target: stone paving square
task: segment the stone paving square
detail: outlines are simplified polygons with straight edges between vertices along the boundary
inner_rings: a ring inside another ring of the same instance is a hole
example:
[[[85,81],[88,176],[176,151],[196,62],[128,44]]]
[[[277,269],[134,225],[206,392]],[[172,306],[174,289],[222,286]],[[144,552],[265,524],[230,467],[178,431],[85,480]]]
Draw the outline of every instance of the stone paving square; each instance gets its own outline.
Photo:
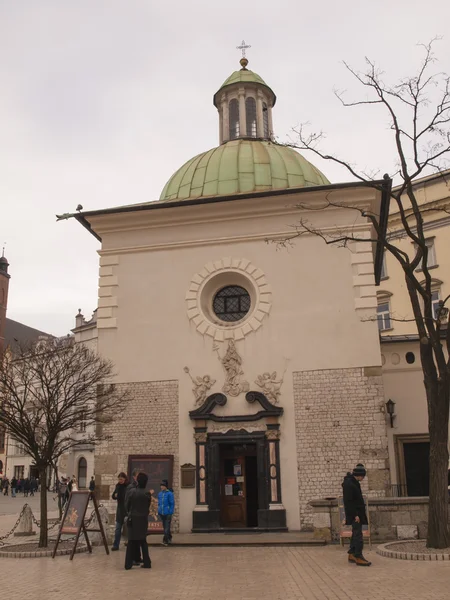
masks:
[[[369,569],[347,564],[346,551],[334,545],[322,548],[287,547],[279,548],[262,547],[248,548],[184,548],[180,547],[151,549],[152,571],[135,568],[131,571],[124,571],[124,548],[108,557],[101,548],[95,548],[93,555],[83,554],[76,556],[72,563],[66,555],[55,559],[1,559],[2,579],[2,596],[8,598],[16,597],[22,600],[84,600],[149,600],[169,599],[174,600],[254,600],[258,599],[289,600],[448,600],[450,596],[450,562],[425,562],[394,560],[377,556],[374,550],[365,554],[375,563]]]

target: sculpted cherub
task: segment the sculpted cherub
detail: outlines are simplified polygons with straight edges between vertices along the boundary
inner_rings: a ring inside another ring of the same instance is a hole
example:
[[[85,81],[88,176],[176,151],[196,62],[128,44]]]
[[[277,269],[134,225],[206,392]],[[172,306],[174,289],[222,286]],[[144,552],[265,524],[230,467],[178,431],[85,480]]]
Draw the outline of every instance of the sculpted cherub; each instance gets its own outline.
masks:
[[[203,377],[194,377],[192,376],[188,367],[185,367],[184,370],[190,377],[195,387],[192,390],[197,404],[203,404],[209,392],[212,387],[217,381],[213,379],[208,375],[204,375]]]
[[[274,404],[278,404],[278,398],[280,394],[280,390],[283,383],[283,377],[277,381],[277,372],[275,371],[272,373],[266,372],[258,376],[255,382],[262,390],[265,396]]]

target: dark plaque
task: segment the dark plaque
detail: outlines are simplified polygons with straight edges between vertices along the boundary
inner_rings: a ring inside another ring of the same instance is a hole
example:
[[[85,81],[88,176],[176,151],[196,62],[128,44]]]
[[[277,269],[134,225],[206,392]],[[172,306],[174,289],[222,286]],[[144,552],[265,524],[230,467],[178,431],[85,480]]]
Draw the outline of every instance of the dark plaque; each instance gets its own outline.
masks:
[[[190,463],[188,464],[182,465],[180,469],[181,473],[181,483],[180,488],[195,488],[195,473],[196,467]]]
[[[173,455],[129,455],[128,475],[131,480],[133,470],[138,469],[148,475],[148,481],[146,489],[151,495],[151,501],[148,528],[148,533],[163,533],[163,526],[158,514],[158,504],[157,497],[160,490],[160,486],[161,480],[167,479],[170,486],[172,482],[173,470]]]

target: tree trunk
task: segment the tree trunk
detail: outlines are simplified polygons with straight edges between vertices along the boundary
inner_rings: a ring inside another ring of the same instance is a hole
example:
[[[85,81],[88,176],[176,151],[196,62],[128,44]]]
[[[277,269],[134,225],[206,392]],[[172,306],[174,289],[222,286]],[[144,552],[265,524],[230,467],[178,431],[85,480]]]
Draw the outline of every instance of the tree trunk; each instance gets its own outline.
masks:
[[[430,446],[430,457],[429,461],[430,469],[428,525],[427,548],[446,548],[450,546],[450,540],[448,520],[448,508],[449,504],[448,483],[449,453],[448,449],[449,429],[449,380],[447,376],[441,378],[425,376],[425,384],[428,407]]]
[[[41,487],[40,500],[40,529],[39,548],[46,548],[48,545],[48,526],[47,503],[47,488],[46,469],[39,469],[39,478]]]

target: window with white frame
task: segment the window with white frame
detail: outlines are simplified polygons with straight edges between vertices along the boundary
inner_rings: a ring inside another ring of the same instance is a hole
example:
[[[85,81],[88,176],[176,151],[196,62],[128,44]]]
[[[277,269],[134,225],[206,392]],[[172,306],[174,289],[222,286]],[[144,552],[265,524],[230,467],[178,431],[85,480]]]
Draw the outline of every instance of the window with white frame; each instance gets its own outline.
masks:
[[[427,261],[426,263],[428,268],[437,266],[436,254],[435,245],[435,238],[430,238],[425,240],[425,243],[428,250]],[[422,260],[421,260],[416,270],[421,272],[422,268]]]
[[[387,330],[391,328],[390,303],[388,297],[384,297],[379,299],[377,309],[377,315],[378,327],[379,331]]]
[[[79,431],[81,433],[85,433],[86,431],[86,414],[87,413],[83,412],[80,414]]]
[[[437,290],[432,291],[432,296],[431,301],[432,305],[432,309],[433,319],[437,319],[439,315],[440,305],[440,293],[439,289],[435,289]]]

